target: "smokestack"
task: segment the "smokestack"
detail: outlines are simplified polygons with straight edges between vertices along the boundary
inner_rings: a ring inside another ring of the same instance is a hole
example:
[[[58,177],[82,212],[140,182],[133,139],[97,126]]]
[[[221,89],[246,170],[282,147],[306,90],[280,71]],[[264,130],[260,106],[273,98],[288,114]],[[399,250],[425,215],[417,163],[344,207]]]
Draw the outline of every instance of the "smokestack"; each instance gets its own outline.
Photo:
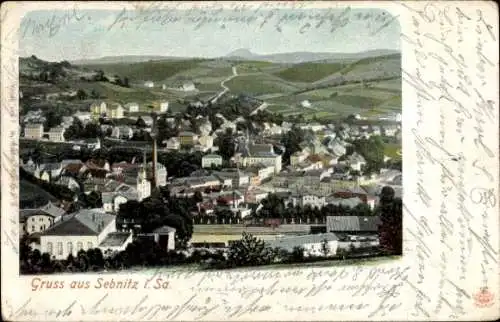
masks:
[[[153,130],[153,137],[152,135],[153,140],[152,157],[152,183],[154,188],[157,188],[157,182],[156,178],[157,174],[157,138],[156,119],[156,115],[153,115],[153,127],[152,132]]]

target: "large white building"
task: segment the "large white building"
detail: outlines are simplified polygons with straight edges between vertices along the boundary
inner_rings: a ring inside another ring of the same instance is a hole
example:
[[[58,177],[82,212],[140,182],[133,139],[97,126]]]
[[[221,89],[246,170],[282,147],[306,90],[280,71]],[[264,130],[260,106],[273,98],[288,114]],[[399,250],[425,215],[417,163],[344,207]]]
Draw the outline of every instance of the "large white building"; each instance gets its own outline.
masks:
[[[19,212],[19,223],[20,227],[19,232],[20,236],[33,234],[34,233],[40,233],[51,227],[59,218],[65,214],[65,211],[61,208],[60,208],[49,202],[48,204],[42,207],[33,209],[21,209]]]
[[[213,154],[209,154],[202,157],[202,168],[209,168],[213,165],[216,166],[221,166],[222,164],[222,157],[218,155]]]
[[[324,233],[322,234],[316,234],[296,236],[284,237],[278,238],[274,240],[269,240],[265,241],[267,245],[272,248],[277,248],[292,252],[295,248],[299,247],[303,249],[304,256],[308,257],[311,256],[331,256],[336,255],[339,243],[338,238],[334,233]]]
[[[300,193],[295,193],[290,196],[286,203],[287,205],[291,203],[293,207],[298,206],[303,207],[307,205],[308,205],[314,208],[315,207],[321,208],[322,207],[327,204],[326,203],[325,196],[316,193],[310,192],[303,192],[305,193],[299,192]]]
[[[48,253],[52,258],[60,260],[67,258],[69,254],[76,256],[79,250],[86,250],[96,248],[102,248],[104,251],[110,248],[106,240],[110,238],[115,238],[114,234],[116,231],[116,216],[105,213],[103,209],[84,209],[72,214],[61,217],[63,218],[40,235],[40,249],[42,253]],[[131,242],[131,238],[128,233],[127,236],[120,245],[114,247],[120,249],[126,248],[126,243]]]
[[[280,173],[282,168],[282,156],[274,152],[274,147],[270,144],[250,144],[248,139],[245,141],[239,143],[237,147],[237,151],[232,159],[235,163],[242,167],[248,167],[254,165],[260,164],[268,166],[273,166],[276,174]]]
[[[64,136],[65,130],[65,128],[60,126],[56,127],[54,127],[50,129],[48,134],[49,136],[49,140],[53,142],[64,142],[65,140]]]
[[[24,131],[24,137],[26,138],[33,139],[37,139],[37,140],[42,138],[44,133],[43,130],[43,125],[41,124],[26,124]]]

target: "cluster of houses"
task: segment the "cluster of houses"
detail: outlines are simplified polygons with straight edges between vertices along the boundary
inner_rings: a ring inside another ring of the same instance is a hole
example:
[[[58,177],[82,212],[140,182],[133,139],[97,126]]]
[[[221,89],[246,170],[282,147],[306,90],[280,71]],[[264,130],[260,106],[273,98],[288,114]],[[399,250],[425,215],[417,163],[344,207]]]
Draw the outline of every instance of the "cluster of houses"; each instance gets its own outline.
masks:
[[[367,161],[357,152],[346,156],[349,139],[380,135],[396,138],[401,135],[400,125],[375,126],[361,125],[325,125],[317,123],[295,124],[306,132],[300,150],[291,156],[289,165],[284,166],[282,158],[283,150],[276,138],[291,130],[294,125],[285,121],[281,124],[264,123],[258,136],[254,137],[237,131],[237,123],[245,120],[240,118],[230,122],[220,115],[222,121],[220,128],[214,129],[208,118],[200,118],[197,130],[193,133],[191,124],[181,124],[182,129],[177,135],[162,142],[168,150],[188,149],[204,152],[199,170],[181,178],[168,178],[166,167],[157,162],[153,181],[153,162],[122,162],[111,164],[105,160],[65,160],[61,162],[40,164],[30,161],[20,163],[22,167],[38,179],[64,186],[72,190],[88,194],[98,191],[102,200],[102,208],[84,210],[69,214],[51,202],[34,209],[21,209],[20,216],[21,231],[31,238],[36,237],[36,244],[42,252],[48,252],[56,258],[65,258],[69,253],[76,254],[77,250],[98,247],[105,251],[122,250],[133,239],[130,232],[117,231],[115,218],[120,206],[128,201],[140,201],[150,196],[154,187],[168,186],[171,194],[177,197],[189,197],[199,194],[201,198],[192,213],[197,224],[214,224],[216,208],[230,210],[235,216],[224,219],[223,224],[239,224],[254,211],[258,213],[262,207],[261,202],[272,193],[283,195],[287,206],[314,207],[320,208],[329,205],[340,205],[354,207],[362,203],[372,209],[377,205],[380,188],[388,185],[394,188],[399,197],[402,192],[402,176],[400,171],[384,170],[379,174],[366,176],[362,173]],[[82,123],[93,122],[103,117],[120,119],[141,111],[138,103],[129,103],[125,105],[100,102],[90,105],[90,112],[77,112],[71,117],[64,117],[62,124],[44,133],[42,113],[30,112],[24,118],[24,137],[40,141],[47,133],[49,141],[64,142],[64,132],[73,123],[73,117],[80,119]],[[271,244],[291,248],[299,244],[308,246],[308,254],[317,254],[319,241],[327,240],[332,250],[339,247],[338,229],[332,229],[321,235],[302,234],[298,236],[273,237]],[[215,138],[230,128],[235,134],[236,148],[230,160],[224,160],[214,143]],[[131,139],[137,128],[124,125],[115,126],[103,124],[100,128],[113,138],[124,140]],[[164,227],[151,235],[157,240],[167,240],[166,247],[172,250],[175,231],[168,227]],[[94,149],[100,149],[99,139],[78,142]],[[154,120],[149,116],[140,116],[150,131]],[[154,108],[161,112],[168,111],[168,102],[162,102]],[[354,219],[344,219],[344,226],[356,226]],[[334,219],[330,219],[329,227],[335,227]],[[361,226],[372,227],[358,222],[358,233]],[[175,122],[175,118],[168,118],[166,122]],[[202,237],[193,237],[197,243]],[[294,224],[315,224],[299,222]]]
[[[90,105],[89,111],[77,111],[71,116],[64,116],[60,125],[50,128],[48,132],[44,131],[43,124],[46,120],[41,110],[30,111],[23,117],[24,133],[24,139],[40,140],[45,139],[52,142],[66,142],[64,134],[68,127],[72,126],[75,117],[84,124],[97,121],[101,118],[108,119],[122,119],[126,117],[137,121],[138,117],[133,115],[140,112],[139,104],[131,102],[123,106],[118,103],[95,102]],[[125,126],[112,127],[113,132],[110,136],[118,138],[131,138],[133,134],[132,128]],[[152,106],[152,111],[160,113],[166,113],[169,108],[169,104],[166,100]],[[141,116],[147,125],[151,125],[153,121],[151,116]],[[107,130],[110,126],[103,125],[101,130]]]

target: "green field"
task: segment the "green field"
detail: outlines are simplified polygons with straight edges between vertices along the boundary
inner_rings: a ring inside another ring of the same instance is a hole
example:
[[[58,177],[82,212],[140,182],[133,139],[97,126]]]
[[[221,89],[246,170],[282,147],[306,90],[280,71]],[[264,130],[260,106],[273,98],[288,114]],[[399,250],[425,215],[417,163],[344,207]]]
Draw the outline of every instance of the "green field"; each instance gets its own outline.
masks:
[[[117,75],[121,78],[127,77],[132,87],[126,88],[107,82],[84,81],[77,78],[56,85],[42,84],[21,80],[22,92],[33,94],[55,92],[71,89],[83,89],[89,94],[95,90],[105,101],[117,101],[123,104],[134,102],[145,105],[164,100],[169,101],[171,110],[180,111],[186,106],[186,102],[211,97],[222,90],[221,83],[233,74],[232,67],[236,66],[238,75],[225,83],[231,94],[247,94],[270,103],[269,110],[289,115],[301,113],[308,118],[342,117],[354,113],[373,116],[391,111],[401,111],[401,77],[397,76],[401,68],[399,54],[341,62],[317,62],[289,64],[254,61],[239,61],[220,59],[196,59],[151,61],[136,63],[113,63],[85,65],[86,72],[94,70],[103,70],[108,78]],[[198,91],[186,92],[175,89],[186,81],[193,81]],[[145,80],[155,81],[155,88],[147,88],[143,86]],[[301,107],[301,102],[307,100],[312,104],[310,108]],[[341,73],[345,79],[342,83],[335,82]],[[385,74],[397,75],[392,79]],[[163,90],[161,84],[165,84],[168,88]]]
[[[400,159],[401,157],[401,145],[399,144],[390,144],[386,143],[384,146],[384,155],[394,159]]]
[[[102,69],[106,74],[113,75],[118,75],[122,77],[127,77],[132,80],[139,80],[144,81],[148,80],[155,81],[161,81],[179,73],[195,68],[204,60],[192,59],[187,60],[175,61],[154,61],[135,63],[125,63],[107,64],[91,65],[85,66],[89,69]]]
[[[302,63],[304,64],[299,64],[276,73],[276,75],[283,79],[294,82],[314,82],[342,70],[345,66],[344,64],[334,63]]]
[[[226,86],[229,87],[232,92],[237,93],[245,93],[257,96],[265,94],[276,93],[290,93],[299,89],[300,88],[282,80],[277,79],[268,74],[262,73],[253,75],[245,75],[236,77],[226,83]]]

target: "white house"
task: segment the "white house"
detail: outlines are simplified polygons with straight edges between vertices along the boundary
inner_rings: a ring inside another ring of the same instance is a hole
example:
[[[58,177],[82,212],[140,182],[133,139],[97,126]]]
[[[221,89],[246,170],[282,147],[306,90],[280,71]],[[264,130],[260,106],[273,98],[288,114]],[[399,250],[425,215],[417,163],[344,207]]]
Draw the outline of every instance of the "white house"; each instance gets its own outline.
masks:
[[[126,104],[126,109],[127,109],[129,113],[139,112],[139,104],[138,104],[134,102]]]
[[[91,104],[90,109],[91,116],[95,119],[97,119],[103,115],[107,113],[107,106],[106,102],[100,102],[102,103],[95,102]]]
[[[48,204],[42,207],[34,209],[21,209],[19,212],[19,232],[20,236],[33,234],[34,233],[40,233],[51,227],[58,219],[60,217],[64,215],[65,211],[49,202]]]
[[[352,154],[347,158],[349,166],[354,170],[361,171],[362,167],[366,165],[366,161],[365,161],[364,157],[356,152],[355,152]]]
[[[122,104],[114,104],[114,106],[110,109],[110,113],[107,114],[108,117],[114,119],[120,119],[124,117],[124,108],[120,105]]]
[[[214,140],[213,136],[209,135],[203,135],[198,138],[198,145],[200,145],[201,146],[203,150],[209,150],[213,148],[213,144]]]
[[[71,190],[74,191],[79,191],[80,187],[79,183],[76,180],[76,179],[71,176],[63,176],[65,175],[61,176],[54,182],[55,184],[67,187]]]
[[[163,226],[156,229],[151,233],[145,234],[139,234],[139,237],[153,237],[153,240],[162,248],[168,251],[175,250],[175,237],[176,229],[168,226]]]
[[[77,112],[72,115],[77,118],[83,123],[89,122],[91,119],[91,114],[92,113],[88,112],[77,111]]]
[[[385,136],[394,137],[396,134],[398,130],[398,127],[396,126],[385,126],[384,125],[383,130]]]
[[[185,82],[187,83],[183,83],[183,84],[180,88],[180,90],[187,92],[188,91],[192,91],[196,90],[194,83],[190,82]]]
[[[117,126],[113,128],[111,136],[116,138],[125,139],[129,139],[133,137],[133,130],[131,127],[127,126]]]
[[[209,155],[204,155],[202,158],[202,168],[210,168],[212,165],[217,166],[221,166],[222,164],[222,157],[218,155],[212,154],[207,154]]]
[[[334,256],[337,252],[339,238],[333,233],[324,233],[322,234],[316,234],[276,238],[275,240],[266,240],[265,242],[269,247],[282,249],[291,252],[297,247],[303,248],[304,252],[304,256],[308,257],[311,256]]]
[[[127,194],[119,192],[103,192],[102,197],[103,209],[108,213],[118,213],[120,205],[132,200],[137,200],[137,190],[134,195],[127,193]]]
[[[311,107],[311,103],[307,100],[305,100],[301,102],[301,106],[306,108]]]
[[[303,193],[294,193],[290,196],[286,202],[287,205],[291,203],[294,207],[298,205],[299,206],[303,207],[307,205],[320,208],[327,204],[326,203],[325,196],[318,194],[310,192],[305,192]]]
[[[180,147],[180,142],[178,138],[174,137],[171,138],[167,140],[166,141],[166,148],[170,150],[178,150]]]
[[[36,139],[37,140],[42,138],[44,132],[43,131],[43,125],[41,124],[27,124],[25,125],[24,136],[25,138],[34,139]]]
[[[49,136],[49,140],[53,142],[64,142],[65,140],[64,136],[65,130],[65,128],[60,126],[56,127],[54,127],[50,129],[48,134]]]
[[[160,113],[164,113],[168,111],[169,106],[169,102],[167,101],[163,102],[161,102],[160,105]]]
[[[154,87],[154,82],[150,81],[146,81],[144,84],[145,87],[152,88]]]
[[[69,254],[76,256],[79,250],[86,250],[100,247],[101,243],[107,239],[108,235],[116,231],[116,216],[105,213],[103,209],[82,209],[81,211],[64,216],[55,224],[40,235],[40,249],[42,253],[48,253],[52,258],[60,260],[66,259]]]

